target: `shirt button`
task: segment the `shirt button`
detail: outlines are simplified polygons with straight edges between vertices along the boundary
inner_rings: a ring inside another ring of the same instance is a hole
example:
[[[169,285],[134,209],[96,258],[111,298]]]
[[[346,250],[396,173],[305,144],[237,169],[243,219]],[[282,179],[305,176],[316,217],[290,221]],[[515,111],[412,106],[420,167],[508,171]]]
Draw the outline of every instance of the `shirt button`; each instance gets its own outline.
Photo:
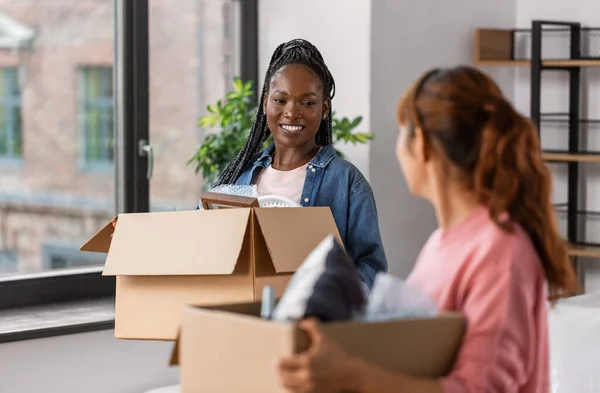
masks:
[[[309,165],[309,169],[313,169],[313,166],[311,165]]]
[[[309,202],[309,198],[304,198],[304,202],[307,203]]]
[[[313,173],[317,171],[316,170],[315,168],[311,168],[311,170]]]

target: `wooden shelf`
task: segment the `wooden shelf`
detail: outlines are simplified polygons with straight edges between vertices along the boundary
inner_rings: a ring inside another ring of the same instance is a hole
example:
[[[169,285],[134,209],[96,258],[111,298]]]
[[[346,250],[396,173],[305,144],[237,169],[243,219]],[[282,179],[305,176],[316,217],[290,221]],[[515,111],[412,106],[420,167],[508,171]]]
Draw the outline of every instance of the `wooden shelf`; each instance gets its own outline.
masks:
[[[526,60],[486,60],[476,59],[474,64],[479,67],[511,67],[530,66],[530,61]]]
[[[548,67],[600,67],[600,60],[596,59],[582,59],[578,60],[550,60],[542,61],[542,65]]]
[[[600,155],[584,154],[555,153],[542,153],[542,157],[545,161],[554,162],[579,162],[596,163],[600,163]]]
[[[590,59],[588,60],[551,60],[543,61],[542,65],[546,67],[600,67],[600,60]],[[509,66],[511,67],[530,66],[530,60],[489,60],[475,59],[475,65],[479,67],[505,67]]]
[[[474,51],[475,55],[474,64],[479,67],[530,66],[530,60],[513,60],[513,49],[514,29],[499,29],[477,28],[475,32],[474,42],[475,46]],[[541,63],[546,67],[600,67],[600,59],[584,59],[582,60],[546,60]]]
[[[581,246],[575,245],[569,245],[569,255],[577,257],[592,258],[600,258],[600,247]]]

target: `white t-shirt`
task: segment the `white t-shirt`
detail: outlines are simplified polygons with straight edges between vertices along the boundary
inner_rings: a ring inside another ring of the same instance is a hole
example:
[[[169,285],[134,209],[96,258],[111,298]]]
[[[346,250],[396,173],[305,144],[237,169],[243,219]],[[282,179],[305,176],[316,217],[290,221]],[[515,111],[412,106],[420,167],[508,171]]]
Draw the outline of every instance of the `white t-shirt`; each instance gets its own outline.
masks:
[[[264,169],[259,175],[257,182],[257,191],[259,196],[272,195],[276,195],[288,198],[299,204],[301,199],[302,192],[306,176],[307,164],[289,171],[283,171],[277,170],[270,166]]]

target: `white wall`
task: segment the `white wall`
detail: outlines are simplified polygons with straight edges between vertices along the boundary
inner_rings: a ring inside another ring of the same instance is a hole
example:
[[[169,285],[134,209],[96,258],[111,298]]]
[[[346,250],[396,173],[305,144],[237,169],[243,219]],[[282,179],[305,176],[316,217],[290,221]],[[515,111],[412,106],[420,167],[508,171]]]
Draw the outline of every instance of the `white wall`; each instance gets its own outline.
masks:
[[[517,0],[516,21],[517,27],[530,28],[532,19],[570,21],[579,22],[588,27],[600,27],[600,0]],[[543,74],[542,85],[542,112],[566,112],[568,108],[568,73],[552,72],[547,71]],[[596,119],[600,119],[600,68],[588,68],[582,72],[581,116]],[[600,212],[600,164],[582,164],[582,182],[580,208]],[[530,111],[530,71],[526,68],[521,68],[517,73],[515,81],[515,105],[528,116]],[[560,148],[567,145],[567,134],[565,126],[542,124],[542,146],[546,148]],[[554,174],[555,190],[554,198],[556,202],[567,202],[567,186],[566,165],[555,164],[551,166]],[[587,292],[600,290],[600,267],[595,259],[582,259],[582,263],[585,267],[585,284]],[[595,150],[600,150],[600,126],[595,126],[587,131],[583,130],[583,138],[587,138],[587,146]],[[596,220],[581,228],[590,231],[593,242],[600,238],[600,220]],[[562,219],[563,228],[566,222]]]
[[[372,131],[377,138],[369,145],[343,148],[372,183],[377,199],[384,241],[390,262],[390,272],[404,276],[409,272],[422,245],[435,226],[435,218],[428,204],[411,197],[401,176],[394,154],[396,131],[394,116],[396,103],[403,90],[426,69],[434,66],[473,62],[473,32],[476,27],[529,27],[532,19],[554,19],[579,21],[588,26],[600,26],[600,2],[596,0],[462,0],[451,2],[428,0],[412,3],[396,0],[305,0],[301,5],[295,0],[260,0],[259,5],[259,46],[260,86],[272,53],[278,44],[293,38],[305,38],[314,43],[321,51],[336,80],[338,89],[333,108],[342,116],[364,115],[362,130]],[[523,113],[529,114],[529,71],[525,68],[500,67],[484,69],[497,80],[507,95]],[[567,104],[566,81],[555,73],[544,76],[543,111],[564,111]],[[588,85],[582,84],[585,90],[583,100],[591,110],[586,116],[600,119],[600,69],[585,71]],[[588,210],[600,210],[600,165],[584,165],[588,179],[584,192]],[[565,175],[559,166],[555,166],[556,201],[566,198]],[[596,275],[589,267],[586,284],[589,289],[600,288],[600,266]],[[555,130],[542,134],[545,146],[563,142]],[[594,128],[589,137],[596,136],[595,146],[600,147],[600,130]]]
[[[0,344],[0,393],[143,393],[149,390],[178,383],[179,369],[168,367],[172,344],[161,342],[115,340],[112,330],[103,331]]]
[[[373,132],[376,137],[370,149],[366,146],[345,148],[351,160],[361,169],[373,184],[377,200],[384,240],[390,263],[390,271],[404,276],[412,267],[418,252],[436,224],[430,206],[409,195],[403,182],[394,154],[396,130],[394,115],[397,99],[410,82],[429,66],[473,62],[473,29],[479,26],[512,26],[515,22],[515,0],[465,0],[449,3],[429,0],[411,4],[409,10],[405,2],[394,0],[305,0],[301,5],[295,0],[260,0],[259,5],[259,42],[261,84],[272,53],[278,44],[293,38],[304,38],[314,43],[321,51],[335,79],[338,88],[333,108],[342,116],[364,116],[363,129]],[[496,70],[491,73],[500,82],[508,96],[512,98],[514,70]]]
[[[363,115],[363,121],[357,131],[371,131],[369,127],[370,83],[370,52],[371,0],[305,0],[301,2],[297,0],[260,0],[259,5],[259,57],[260,89],[272,54],[279,44],[295,38],[302,38],[310,41],[320,50],[336,82],[336,95],[332,104],[338,116],[354,117]],[[369,173],[369,145],[339,146],[347,154],[347,158],[359,168],[368,179]]]
[[[427,69],[436,66],[450,66],[460,63],[473,64],[473,36],[475,27],[512,27],[515,23],[516,0],[457,0],[453,1],[423,0],[411,3],[395,0],[375,0],[372,4],[371,59],[371,127],[376,137],[371,146],[371,178],[380,211],[380,221],[391,272],[404,276],[411,270],[418,253],[429,235],[436,226],[434,214],[430,206],[409,194],[395,158],[395,143],[397,132],[395,113],[398,100],[404,90]],[[506,69],[487,70],[499,83],[508,97],[513,98],[514,70]]]

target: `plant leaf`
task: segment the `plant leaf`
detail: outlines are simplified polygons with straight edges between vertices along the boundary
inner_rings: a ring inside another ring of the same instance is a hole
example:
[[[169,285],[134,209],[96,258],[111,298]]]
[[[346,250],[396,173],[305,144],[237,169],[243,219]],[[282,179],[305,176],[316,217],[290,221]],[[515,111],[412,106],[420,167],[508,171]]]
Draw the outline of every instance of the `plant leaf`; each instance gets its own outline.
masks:
[[[358,116],[351,122],[350,127],[352,129],[356,128],[356,127],[362,122],[363,118],[362,116]]]
[[[234,91],[240,93],[242,92],[244,87],[243,83],[239,77],[235,77],[233,81],[233,85]]]

